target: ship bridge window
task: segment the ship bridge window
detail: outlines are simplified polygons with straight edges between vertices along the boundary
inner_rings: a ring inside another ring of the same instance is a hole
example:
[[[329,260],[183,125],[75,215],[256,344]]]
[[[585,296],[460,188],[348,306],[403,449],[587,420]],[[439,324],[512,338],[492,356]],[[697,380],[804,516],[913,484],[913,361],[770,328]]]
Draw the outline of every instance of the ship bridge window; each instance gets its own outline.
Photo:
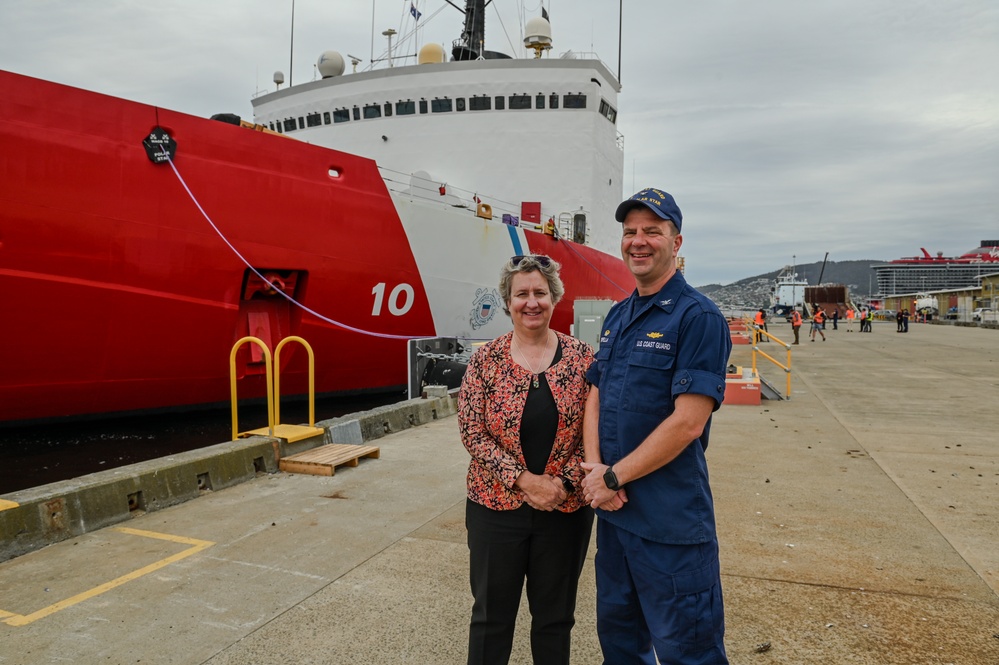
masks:
[[[423,99],[419,101],[419,110],[420,114],[424,114],[428,113],[428,105],[427,100]]]
[[[378,118],[381,117],[381,109],[380,105],[376,104],[368,105],[363,107],[363,117],[366,119]]]
[[[384,113],[385,117],[391,117],[393,114],[393,108],[391,102],[386,102],[384,105]]]
[[[350,119],[350,113],[349,109],[343,108],[345,109],[338,109],[334,110],[333,115],[333,122],[335,123],[348,122]]]
[[[474,96],[469,99],[469,110],[473,111],[486,110],[491,110],[491,98],[488,96]]]
[[[309,127],[321,126],[322,123],[320,114],[318,112],[311,114],[306,116],[306,126]]]
[[[294,118],[289,118],[284,120],[283,125],[283,131],[286,132],[297,130],[296,121]]]
[[[324,112],[323,115],[323,121],[325,125],[327,125],[331,124],[331,114],[328,112]]]
[[[431,103],[431,109],[433,113],[446,112],[452,112],[452,100],[448,98],[435,98]]]
[[[616,123],[616,116],[617,112],[609,103],[604,100],[601,100],[599,112],[609,120],[613,123]]]
[[[360,111],[359,107],[355,106],[352,111],[354,120],[360,120],[361,116],[360,115]]]
[[[466,101],[464,97],[460,97],[455,99],[455,107],[457,112],[462,112],[466,110]]]
[[[304,117],[299,117],[298,120],[298,128],[303,130],[306,126]]]
[[[545,95],[541,94],[537,94],[535,97],[535,109],[545,109]]]
[[[586,109],[586,95],[581,93],[576,94],[567,94],[563,96],[563,107],[567,109]]]
[[[497,95],[499,96],[495,96],[495,106],[496,110],[505,110],[505,104],[506,98],[503,96]]]
[[[395,110],[397,115],[408,115],[415,114],[416,110],[414,101],[400,101],[395,104]]]
[[[509,98],[509,108],[512,110],[527,109],[531,109],[531,98],[527,95],[511,95]]]
[[[559,109],[559,96],[556,92],[549,95],[549,107],[552,109]]]

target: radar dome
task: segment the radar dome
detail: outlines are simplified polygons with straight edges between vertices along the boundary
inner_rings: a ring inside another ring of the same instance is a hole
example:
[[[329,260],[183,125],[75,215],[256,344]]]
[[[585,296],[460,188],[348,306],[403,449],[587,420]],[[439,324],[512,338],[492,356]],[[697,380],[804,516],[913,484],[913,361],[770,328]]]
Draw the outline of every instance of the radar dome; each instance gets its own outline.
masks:
[[[533,17],[527,23],[525,27],[525,37],[524,41],[525,47],[535,51],[536,57],[540,57],[542,51],[550,50],[552,42],[551,30],[551,26],[548,20],[542,17]]]
[[[421,48],[418,55],[418,64],[435,64],[445,62],[445,51],[443,47],[436,43],[428,43]]]
[[[317,67],[323,79],[334,77],[342,75],[345,70],[345,60],[338,52],[329,50],[322,53],[317,62]]]

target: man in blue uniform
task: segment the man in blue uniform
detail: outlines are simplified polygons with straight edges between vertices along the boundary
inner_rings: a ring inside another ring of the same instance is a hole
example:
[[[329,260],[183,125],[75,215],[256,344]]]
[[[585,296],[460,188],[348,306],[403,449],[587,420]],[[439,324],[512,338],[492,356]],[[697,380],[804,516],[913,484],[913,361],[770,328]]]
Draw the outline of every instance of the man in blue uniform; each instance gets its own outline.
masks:
[[[585,477],[581,486],[598,516],[596,567],[597,589],[597,628],[606,665],[648,664],[718,665],[728,663],[724,647],[724,619],[713,503],[704,452],[708,444],[711,414],[722,404],[731,342],[726,320],[711,301],[686,284],[676,265],[682,216],[672,196],[658,189],[645,189],[622,203],[615,214],[623,229],[622,256],[636,280],[637,291],[609,311],[595,361],[587,375],[592,384],[584,416]]]

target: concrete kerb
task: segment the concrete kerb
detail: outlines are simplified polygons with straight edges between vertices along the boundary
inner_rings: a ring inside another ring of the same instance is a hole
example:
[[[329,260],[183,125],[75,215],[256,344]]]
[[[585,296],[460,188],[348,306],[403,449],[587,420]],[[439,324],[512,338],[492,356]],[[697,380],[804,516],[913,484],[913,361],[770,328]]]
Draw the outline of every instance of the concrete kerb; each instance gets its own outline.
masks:
[[[457,413],[453,391],[445,397],[429,399],[416,398],[395,404],[316,423],[327,432],[327,441],[331,443],[366,443],[392,433],[430,422]]]
[[[329,443],[362,444],[402,430],[456,414],[453,394],[440,398],[411,400],[316,423],[325,434],[292,444],[280,438],[254,436],[7,494],[0,498],[17,505],[0,510],[0,561],[4,561],[55,543],[128,520],[137,515],[162,509],[197,498],[205,492],[227,488],[253,479],[260,474],[278,472],[279,458]]]
[[[999,321],[968,321],[941,319],[937,318],[927,322],[926,323],[930,325],[946,325],[958,327],[973,327],[987,329],[999,330]]]

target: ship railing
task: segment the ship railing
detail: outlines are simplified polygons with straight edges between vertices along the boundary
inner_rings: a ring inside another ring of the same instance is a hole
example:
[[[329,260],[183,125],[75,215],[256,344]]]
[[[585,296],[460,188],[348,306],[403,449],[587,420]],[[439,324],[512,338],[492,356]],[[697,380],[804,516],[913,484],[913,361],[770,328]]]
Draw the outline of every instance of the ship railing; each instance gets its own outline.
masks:
[[[455,208],[468,209],[474,216],[484,203],[492,212],[492,217],[501,220],[517,220],[510,225],[522,228],[539,231],[543,230],[544,221],[534,222],[521,220],[522,213],[519,203],[510,202],[478,191],[465,189],[416,177],[412,174],[395,171],[384,167],[378,167],[387,188],[390,192],[447,208]]]
[[[603,60],[601,56],[597,52],[591,51],[582,51],[570,49],[559,54],[557,59],[564,60],[576,60],[595,61],[600,63],[609,72],[614,72],[609,64]]]
[[[743,319],[748,330],[753,330],[752,363],[752,375],[759,378],[757,355],[784,371],[786,379],[786,391],[784,399],[791,400],[792,355],[791,350],[791,345],[787,343],[770,333],[762,327],[755,324],[753,320],[747,316]],[[773,356],[760,349],[760,344],[763,339],[785,347],[786,361],[783,363]]]

